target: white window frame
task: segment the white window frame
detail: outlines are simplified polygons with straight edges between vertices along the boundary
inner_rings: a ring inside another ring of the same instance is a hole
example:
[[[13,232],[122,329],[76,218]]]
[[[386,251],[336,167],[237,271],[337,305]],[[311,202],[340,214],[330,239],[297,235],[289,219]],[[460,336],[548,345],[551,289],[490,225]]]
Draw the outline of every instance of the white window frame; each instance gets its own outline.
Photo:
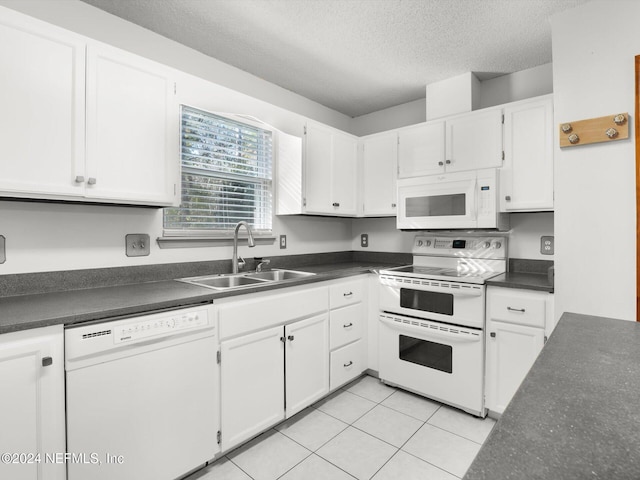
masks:
[[[272,234],[274,214],[274,185],[276,130],[260,121],[233,114],[224,114],[211,112],[188,105],[181,105],[180,114],[180,160],[181,182],[184,188],[186,175],[191,174],[202,175],[211,178],[232,181],[262,184],[268,190],[265,198],[269,205],[263,205],[264,213],[263,219],[268,222],[269,228],[265,228],[266,222],[260,229],[251,225],[254,236],[272,239]],[[230,175],[210,170],[183,166],[183,129],[182,125],[183,113],[185,109],[195,111],[203,115],[208,115],[229,120],[234,123],[238,123],[270,133],[271,137],[270,168],[270,178],[252,176]],[[165,239],[195,238],[202,239],[227,239],[232,238],[235,224],[222,229],[182,228],[175,228],[167,227],[166,217],[172,209],[181,207],[169,207],[164,209],[163,216],[163,230]],[[243,228],[242,233],[246,234]]]

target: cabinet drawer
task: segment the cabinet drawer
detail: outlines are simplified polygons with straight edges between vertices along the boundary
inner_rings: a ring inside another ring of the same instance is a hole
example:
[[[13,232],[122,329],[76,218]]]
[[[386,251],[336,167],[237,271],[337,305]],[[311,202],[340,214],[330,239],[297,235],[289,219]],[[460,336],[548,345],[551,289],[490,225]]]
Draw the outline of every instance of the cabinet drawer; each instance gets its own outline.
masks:
[[[330,314],[330,348],[333,349],[340,347],[361,338],[363,330],[363,303],[359,303],[338,309],[332,310]]]
[[[363,340],[359,340],[354,343],[348,345],[332,352],[330,356],[331,360],[330,373],[330,390],[332,391],[350,381],[358,377],[366,369],[364,344]]]
[[[362,278],[354,281],[344,282],[330,286],[330,308],[337,308],[362,301],[364,289]]]
[[[518,291],[511,289],[501,289],[500,291],[496,290],[489,291],[489,319],[518,324],[544,328],[546,317],[546,298],[548,294],[534,292]]]

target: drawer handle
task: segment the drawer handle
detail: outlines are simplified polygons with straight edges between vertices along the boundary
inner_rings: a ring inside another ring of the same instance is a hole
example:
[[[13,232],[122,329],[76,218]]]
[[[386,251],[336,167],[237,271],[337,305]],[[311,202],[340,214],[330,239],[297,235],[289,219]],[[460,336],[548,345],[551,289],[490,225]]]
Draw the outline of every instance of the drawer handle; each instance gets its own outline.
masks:
[[[351,323],[343,325],[343,328],[349,328],[353,326],[353,323]]]
[[[514,308],[509,306],[508,305],[507,310],[517,312],[524,313],[525,311],[525,309],[523,308]]]
[[[349,293],[344,293],[343,296],[346,297],[353,295],[353,292],[347,292]]]
[[[44,367],[49,366],[53,364],[53,360],[52,357],[47,356],[42,358],[42,366]]]
[[[343,366],[346,368],[352,365],[353,365],[353,361],[349,361],[349,362],[344,364]]]

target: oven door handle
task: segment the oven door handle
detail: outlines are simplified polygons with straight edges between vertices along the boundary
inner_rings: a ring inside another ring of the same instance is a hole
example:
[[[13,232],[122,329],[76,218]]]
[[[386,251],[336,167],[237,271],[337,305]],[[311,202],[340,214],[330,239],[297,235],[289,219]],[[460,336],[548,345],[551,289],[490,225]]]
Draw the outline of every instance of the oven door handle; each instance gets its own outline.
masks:
[[[400,330],[422,336],[423,338],[428,337],[434,337],[445,338],[458,343],[470,343],[482,341],[482,330],[479,334],[471,333],[472,330],[460,327],[458,328],[452,326],[450,327],[443,326],[446,330],[432,328],[428,328],[394,321],[383,315],[379,315],[379,320],[393,330]],[[450,330],[455,330],[459,332],[466,332],[464,333],[455,333]],[[403,318],[398,315],[397,318]],[[419,322],[420,320],[415,320]]]
[[[472,286],[461,286],[457,288],[433,286],[428,286],[415,283],[409,283],[405,284],[400,280],[384,278],[379,280],[381,286],[395,290],[398,295],[401,288],[412,290],[434,292],[451,294],[455,296],[482,296],[483,292],[481,288],[475,288]],[[424,280],[424,282],[437,283],[448,283],[444,281],[432,280]]]

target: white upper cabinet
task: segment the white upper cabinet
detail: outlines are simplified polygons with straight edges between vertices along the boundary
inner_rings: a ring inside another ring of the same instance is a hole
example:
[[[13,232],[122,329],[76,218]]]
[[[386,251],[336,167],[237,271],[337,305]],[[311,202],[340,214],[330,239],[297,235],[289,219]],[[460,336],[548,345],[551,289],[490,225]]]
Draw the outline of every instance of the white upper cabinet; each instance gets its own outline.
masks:
[[[552,95],[545,96],[506,105],[504,109],[505,120],[504,129],[504,138],[505,160],[500,176],[501,190],[500,206],[502,212],[552,210],[554,205],[553,174],[553,100]]]
[[[176,173],[179,166],[178,136],[179,112],[175,98],[175,85],[168,68],[127,52],[101,44],[89,44],[87,59],[87,166],[86,170],[87,196],[98,199],[147,204],[170,205],[177,199],[178,186],[176,182]]]
[[[332,128],[319,124],[308,122],[305,129],[304,152],[304,172],[305,184],[303,205],[304,213],[343,216],[355,216],[357,212],[356,200],[357,196],[357,138],[353,136]]]
[[[403,178],[497,167],[502,166],[502,108],[495,108],[470,112],[444,120],[433,121],[404,128],[398,131],[399,144],[398,149],[398,178]]]
[[[398,143],[397,132],[393,131],[361,138],[362,178],[362,215],[367,216],[392,216],[396,214],[396,200],[397,194],[396,190]]]
[[[10,10],[0,8],[0,59],[2,66],[0,83],[0,196],[10,197],[166,206],[179,203],[179,121],[170,69],[132,54],[107,46]]]
[[[400,129],[398,133],[398,178],[403,178],[436,174],[444,172],[445,152],[445,121],[436,121],[415,125]]]
[[[446,153],[445,166],[447,172],[451,172],[498,167],[502,166],[502,108],[485,109],[461,115],[446,121]]]
[[[0,77],[0,196],[47,198],[58,195],[71,196],[83,196],[83,185],[75,182],[76,176],[83,175],[84,164],[85,60],[85,45],[81,37],[3,8],[0,17],[0,60],[2,71]]]

